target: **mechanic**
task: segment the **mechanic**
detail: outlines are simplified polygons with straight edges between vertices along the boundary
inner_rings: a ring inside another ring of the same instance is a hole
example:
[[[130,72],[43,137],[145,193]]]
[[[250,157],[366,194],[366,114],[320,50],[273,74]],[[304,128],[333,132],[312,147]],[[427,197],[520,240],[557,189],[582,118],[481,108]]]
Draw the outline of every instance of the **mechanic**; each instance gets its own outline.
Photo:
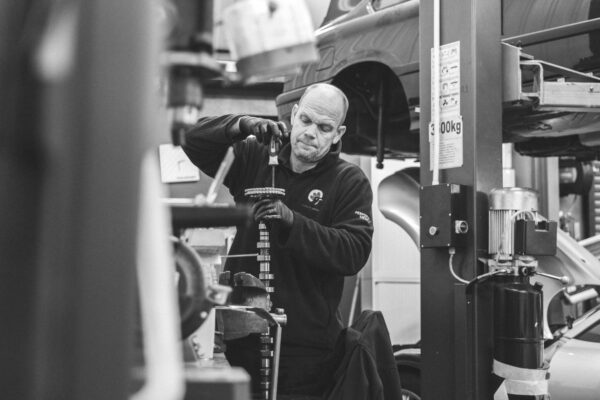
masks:
[[[286,190],[284,200],[261,200],[253,205],[255,223],[247,227],[239,227],[229,254],[255,253],[258,236],[257,222],[262,219],[269,221],[271,228],[271,258],[275,276],[272,298],[273,307],[283,308],[288,316],[287,326],[283,328],[278,392],[282,394],[319,395],[327,384],[324,368],[343,325],[338,310],[345,276],[356,274],[367,261],[371,249],[373,228],[371,217],[372,192],[369,180],[358,166],[340,159],[341,140],[346,128],[343,124],[348,107],[348,100],[341,90],[332,85],[320,83],[308,87],[299,102],[293,106],[291,114],[291,132],[278,157],[279,165],[276,171],[276,186]],[[235,160],[224,182],[237,203],[245,203],[244,188],[271,186],[268,146],[272,135],[284,139],[288,136],[283,122],[245,116],[203,117],[186,135],[184,150],[192,162],[213,178],[228,147],[233,144]],[[227,357],[233,365],[244,365],[256,383],[258,367],[257,344],[253,352],[228,344]],[[225,266],[232,274],[242,271],[258,276],[258,263],[253,259],[229,258]],[[245,358],[255,354],[256,360],[243,361],[231,353],[237,349]]]

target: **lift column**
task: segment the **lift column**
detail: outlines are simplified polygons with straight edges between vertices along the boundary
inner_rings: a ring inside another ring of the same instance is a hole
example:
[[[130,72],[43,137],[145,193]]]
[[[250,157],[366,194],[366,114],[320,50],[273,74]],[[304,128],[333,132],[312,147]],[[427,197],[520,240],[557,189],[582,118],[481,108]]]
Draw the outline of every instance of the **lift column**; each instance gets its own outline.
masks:
[[[501,161],[502,123],[501,0],[440,0],[440,42],[443,50],[440,57],[440,98],[442,134],[440,134],[440,184],[459,184],[462,192],[460,200],[451,206],[443,197],[421,196],[421,216],[434,215],[444,208],[462,207],[468,230],[456,247],[453,263],[456,274],[467,281],[484,272],[484,266],[476,260],[487,255],[487,195],[492,188],[502,187],[502,168]],[[424,240],[437,234],[436,229],[426,229],[421,225],[421,277],[422,353],[423,359],[422,382],[422,396],[424,400],[447,399],[492,399],[495,387],[492,378],[492,324],[491,289],[486,284],[478,285],[472,294],[467,294],[466,285],[453,278],[448,268],[450,243],[423,247]],[[420,114],[421,184],[429,187],[432,183],[429,125],[432,120],[432,67],[431,56],[434,43],[434,0],[420,0]]]

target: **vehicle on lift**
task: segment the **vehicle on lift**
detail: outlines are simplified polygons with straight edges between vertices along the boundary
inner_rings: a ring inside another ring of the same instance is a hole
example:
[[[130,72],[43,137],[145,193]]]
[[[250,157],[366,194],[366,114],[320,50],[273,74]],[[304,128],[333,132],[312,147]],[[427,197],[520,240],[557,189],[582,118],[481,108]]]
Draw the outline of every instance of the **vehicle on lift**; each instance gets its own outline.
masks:
[[[348,11],[339,5],[350,1],[332,0],[327,19],[316,32],[320,61],[303,66],[300,72],[285,80],[283,93],[276,99],[280,119],[289,121],[292,105],[296,103],[308,85],[318,82],[329,82],[339,87],[346,93],[350,102],[342,151],[349,154],[377,155],[380,162],[384,155],[391,158],[419,157],[419,0],[364,0]],[[551,8],[546,0],[503,0],[502,41],[525,46],[524,51],[537,59],[586,73],[600,71],[600,30],[575,35],[572,29],[567,37],[547,43],[539,38],[527,41],[523,34],[540,31],[553,27],[584,22],[600,16],[600,0],[554,1]],[[540,109],[536,98],[504,102],[503,133],[505,142],[514,142],[516,150],[522,154],[540,156],[555,156],[568,155],[580,158],[594,158],[600,150],[600,141],[596,133],[600,128],[600,114],[579,109],[549,108]],[[526,69],[523,73],[524,87],[531,84],[533,77]]]

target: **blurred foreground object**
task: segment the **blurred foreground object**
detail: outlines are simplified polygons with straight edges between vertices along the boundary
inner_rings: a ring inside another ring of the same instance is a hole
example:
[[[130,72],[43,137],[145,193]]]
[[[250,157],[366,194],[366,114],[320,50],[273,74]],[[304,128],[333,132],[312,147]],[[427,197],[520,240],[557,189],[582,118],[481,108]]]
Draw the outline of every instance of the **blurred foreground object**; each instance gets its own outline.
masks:
[[[231,53],[237,61],[237,69],[246,81],[276,77],[295,72],[303,64],[318,61],[312,22],[304,1],[292,0],[243,0],[232,5],[226,9],[223,16],[225,29]]]

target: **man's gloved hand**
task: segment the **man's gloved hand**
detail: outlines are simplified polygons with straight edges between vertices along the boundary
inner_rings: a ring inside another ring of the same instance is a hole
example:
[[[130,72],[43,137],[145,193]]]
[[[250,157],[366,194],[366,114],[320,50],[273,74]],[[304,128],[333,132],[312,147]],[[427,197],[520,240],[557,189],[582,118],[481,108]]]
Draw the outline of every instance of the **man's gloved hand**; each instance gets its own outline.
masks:
[[[272,136],[274,136],[280,140],[284,137],[289,137],[286,126],[283,122],[276,122],[272,120],[246,116],[239,119],[239,128],[244,138],[250,135],[254,135],[259,143],[267,144],[268,145]]]
[[[292,225],[294,218],[293,212],[280,200],[262,199],[254,204],[253,207],[254,218],[257,222],[262,220],[271,221],[275,220],[280,222],[284,226],[290,228]]]

